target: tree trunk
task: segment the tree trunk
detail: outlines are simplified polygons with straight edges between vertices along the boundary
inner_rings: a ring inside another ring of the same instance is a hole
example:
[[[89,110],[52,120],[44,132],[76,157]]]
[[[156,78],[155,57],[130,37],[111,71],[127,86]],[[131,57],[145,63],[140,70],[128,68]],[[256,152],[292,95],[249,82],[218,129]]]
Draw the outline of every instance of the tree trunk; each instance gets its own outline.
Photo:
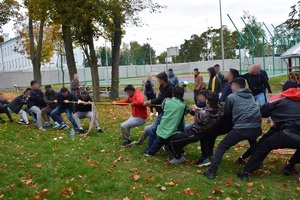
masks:
[[[112,71],[111,78],[112,76],[111,85],[111,99],[114,99],[112,100],[119,98],[119,64],[120,50],[122,37],[121,24],[115,21],[115,26],[116,32],[115,30],[114,35],[112,43]]]
[[[100,87],[99,80],[99,76],[98,72],[97,59],[94,45],[93,36],[93,31],[91,27],[89,27],[87,31],[88,43],[90,59],[91,74],[92,78],[93,94],[93,99],[95,102],[99,102],[100,100],[100,92],[99,85]]]
[[[30,56],[32,63],[33,66],[34,80],[42,84],[41,71],[40,72],[41,64],[41,56],[43,37],[44,23],[43,19],[40,23],[39,32],[39,37],[37,47],[37,49],[35,53],[34,47],[35,45],[34,40],[33,21],[30,17],[29,19],[29,29],[30,47]]]
[[[68,68],[70,81],[73,79],[74,74],[77,74],[77,70],[76,65],[73,48],[73,44],[70,31],[70,27],[66,25],[62,25],[62,36],[64,43],[65,51],[66,55],[66,59]]]

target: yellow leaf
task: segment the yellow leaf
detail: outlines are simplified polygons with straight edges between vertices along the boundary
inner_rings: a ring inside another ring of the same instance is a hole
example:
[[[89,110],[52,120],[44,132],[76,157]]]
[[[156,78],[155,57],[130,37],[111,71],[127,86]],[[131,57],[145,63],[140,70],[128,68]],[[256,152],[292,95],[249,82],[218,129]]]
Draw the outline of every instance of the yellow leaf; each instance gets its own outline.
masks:
[[[168,184],[169,186],[173,186],[174,184],[174,182],[169,182]]]
[[[261,187],[264,191],[265,187],[263,184],[262,185],[261,183]]]
[[[122,199],[124,200],[130,200],[130,198],[126,197],[124,198]]]
[[[231,200],[231,198],[230,197],[226,197],[225,200]]]
[[[252,182],[251,182],[247,183],[248,188],[249,187],[252,187],[254,183]]]

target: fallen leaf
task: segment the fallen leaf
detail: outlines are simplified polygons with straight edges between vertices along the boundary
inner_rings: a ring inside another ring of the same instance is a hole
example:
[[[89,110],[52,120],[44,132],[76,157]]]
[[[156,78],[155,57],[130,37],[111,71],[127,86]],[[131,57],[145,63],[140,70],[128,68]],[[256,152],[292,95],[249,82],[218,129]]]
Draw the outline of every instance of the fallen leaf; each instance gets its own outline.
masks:
[[[88,160],[88,165],[93,166],[94,165],[91,159]]]
[[[130,198],[126,197],[124,198],[122,199],[124,200],[130,200]]]
[[[194,192],[189,188],[187,188],[183,190],[183,194],[187,195],[188,196],[193,196],[194,194]]]
[[[231,187],[232,185],[232,180],[230,179],[226,182],[225,187]]]
[[[134,175],[133,178],[135,181],[139,180],[140,179],[140,175]]]
[[[41,168],[42,166],[42,164],[36,164],[37,169],[38,168]]]
[[[145,196],[144,200],[153,200],[155,199],[151,196]]]
[[[173,182],[169,182],[168,185],[170,186],[174,186],[176,184]]]
[[[247,183],[248,188],[249,187],[251,187],[255,184],[252,182],[251,182]]]
[[[251,193],[251,189],[252,191],[251,187],[248,187],[246,190],[247,193]]]
[[[181,181],[178,179],[174,179],[174,183],[177,184],[179,184]]]
[[[216,194],[223,193],[225,192],[220,188],[213,188],[212,193],[212,194]]]
[[[261,187],[264,191],[265,187],[263,184],[262,185],[261,183]]]
[[[89,190],[85,190],[86,193],[93,194],[93,192]]]
[[[40,197],[36,195],[35,197],[34,195],[34,200],[38,200],[39,198]]]
[[[230,197],[226,197],[225,200],[231,200],[231,198]]]
[[[166,191],[167,188],[163,186],[161,188],[162,191]]]

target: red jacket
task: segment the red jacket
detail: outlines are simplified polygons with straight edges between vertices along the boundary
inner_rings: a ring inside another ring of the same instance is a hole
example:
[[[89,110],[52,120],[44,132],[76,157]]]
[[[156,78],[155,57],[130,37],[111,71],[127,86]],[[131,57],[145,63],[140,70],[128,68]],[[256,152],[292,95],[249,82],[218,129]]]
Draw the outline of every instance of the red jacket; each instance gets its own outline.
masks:
[[[121,101],[116,102],[116,104],[121,103],[133,103],[132,108],[132,116],[135,117],[140,117],[144,119],[147,119],[147,107],[143,105],[144,101],[144,97],[142,93],[139,89],[137,89],[132,97],[128,97],[125,99]]]

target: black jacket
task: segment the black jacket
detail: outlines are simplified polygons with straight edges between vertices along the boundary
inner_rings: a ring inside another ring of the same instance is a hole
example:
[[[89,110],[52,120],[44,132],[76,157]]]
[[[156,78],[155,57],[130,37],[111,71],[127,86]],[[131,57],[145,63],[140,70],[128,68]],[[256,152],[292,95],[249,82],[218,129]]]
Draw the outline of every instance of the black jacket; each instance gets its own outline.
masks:
[[[247,73],[241,76],[246,79],[248,83],[250,89],[253,95],[254,96],[255,96],[261,93],[264,93],[264,88],[267,88],[268,92],[271,93],[272,93],[271,87],[270,86],[267,80],[263,74],[253,75]]]
[[[65,100],[72,101],[78,101],[78,97],[72,93],[70,91],[67,97],[63,97],[61,93],[59,91],[57,99],[58,101],[58,107],[59,105],[61,109],[68,109],[68,108],[72,109],[74,108],[73,103],[64,103]]]
[[[260,112],[261,110],[262,117],[267,117],[271,116],[272,119],[276,126],[281,127],[285,126],[300,127],[300,101],[296,101],[286,98],[282,98],[269,103],[267,103],[261,107]]]
[[[15,113],[18,114],[22,108],[25,103],[26,105],[26,103],[28,99],[29,98],[27,98],[23,95],[21,95],[17,97],[12,100],[8,105],[8,106],[10,109],[11,110]]]
[[[40,108],[42,108],[46,106],[44,99],[43,92],[40,90],[31,90],[30,93],[30,97],[27,102],[28,107],[29,109],[34,106],[36,106]]]
[[[90,104],[85,104],[87,105],[81,104],[76,104],[75,108],[76,112],[88,112],[92,111],[92,105]],[[89,95],[88,98],[85,100],[84,100],[80,97],[78,98],[82,101],[87,102],[92,102],[92,99]]]
[[[2,101],[0,101],[0,110],[4,109],[6,106],[7,108],[7,106],[9,103],[9,101],[5,99]]]
[[[55,108],[57,105],[57,103],[52,102],[55,100],[57,100],[58,93],[53,90],[50,94],[46,92],[44,94],[44,100],[47,105],[48,106],[52,108]]]
[[[156,98],[152,100],[151,99],[151,104],[162,104],[163,101],[167,98],[172,98],[173,90],[174,90],[174,86],[172,86],[169,82],[166,87],[164,87],[160,86],[159,89],[160,91],[160,95]],[[161,107],[156,107],[157,112],[161,113]]]

